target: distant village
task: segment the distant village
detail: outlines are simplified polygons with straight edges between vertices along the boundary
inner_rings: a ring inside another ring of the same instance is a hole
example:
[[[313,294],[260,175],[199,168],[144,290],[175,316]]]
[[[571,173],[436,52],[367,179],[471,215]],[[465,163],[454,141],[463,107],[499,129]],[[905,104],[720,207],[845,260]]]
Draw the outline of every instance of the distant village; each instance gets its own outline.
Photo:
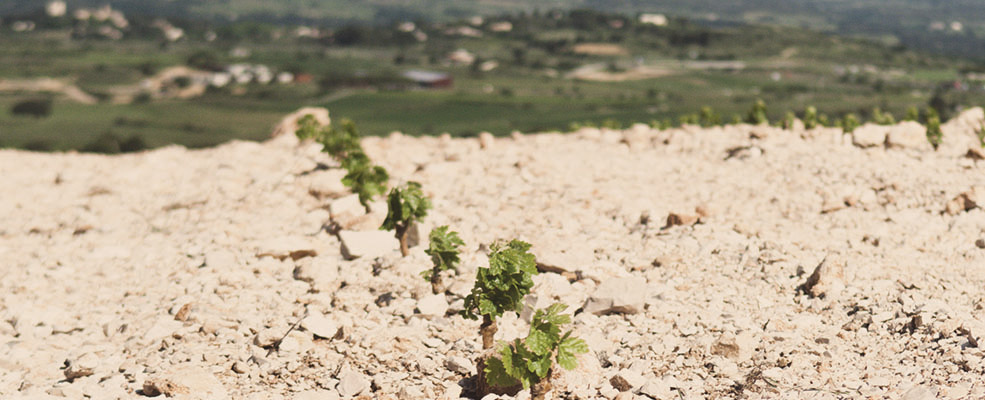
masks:
[[[269,65],[246,62],[234,62],[203,68],[184,66],[167,67],[136,84],[122,85],[112,89],[100,100],[76,87],[70,80],[53,77],[34,79],[0,79],[0,91],[60,92],[70,99],[82,102],[108,101],[114,103],[128,103],[142,99],[190,98],[203,95],[211,88],[219,89],[248,85],[282,85],[311,83],[315,78],[310,73],[285,71]],[[196,31],[193,38],[186,30],[162,18],[132,21],[121,11],[106,5],[94,8],[72,8],[63,0],[47,1],[35,16],[9,19],[0,16],[0,32],[24,33],[44,29],[69,29],[73,39],[125,40],[139,30],[133,25],[138,24],[142,35],[156,31],[156,39],[165,44],[186,41],[212,42],[221,38],[214,30]],[[397,23],[391,28],[421,43],[430,41],[429,35],[470,38],[506,34],[513,31],[514,25],[508,20],[488,20],[483,17],[472,17],[455,24],[429,24],[423,27],[416,23],[407,21]],[[668,75],[668,69],[639,62],[615,69],[613,64],[592,63],[573,67],[565,76],[571,79],[605,81],[653,78]],[[418,66],[408,68],[398,73],[402,81],[386,83],[386,89],[450,89],[456,84],[451,72],[424,69]],[[438,67],[468,67],[475,72],[488,72],[499,68],[502,61],[482,58],[464,47],[448,51],[433,64]],[[293,37],[300,40],[316,40],[331,44],[338,32],[314,26],[294,26],[274,31],[271,35]],[[617,44],[597,43],[581,43],[571,47],[573,53],[588,56],[627,56],[626,50]],[[713,69],[737,71],[747,67],[743,61],[713,61],[687,60],[677,67],[688,69]],[[664,27],[672,22],[665,14],[643,13],[636,16],[638,24]],[[845,65],[835,72],[842,76],[855,76],[861,71],[877,74],[874,66]],[[962,23],[936,21],[927,28],[932,31],[963,31]],[[228,59],[246,60],[251,56],[249,45],[238,45],[229,50]],[[612,19],[607,24],[613,29],[623,29],[624,19]],[[983,74],[969,73],[967,79],[973,81],[985,80]],[[967,90],[966,84],[955,82],[955,90]],[[782,76],[777,72],[771,76],[774,81],[782,80]],[[898,76],[903,71],[890,71]]]
[[[257,84],[261,85],[276,84],[309,83],[313,78],[310,74],[279,71],[269,65],[248,63],[232,63],[213,70],[202,70],[181,66],[169,67],[142,81],[137,85],[122,86],[112,89],[108,100],[113,103],[128,103],[140,98],[188,98],[202,95],[210,88],[224,88],[238,85]],[[46,3],[42,13],[32,19],[0,20],[0,32],[8,30],[16,34],[30,32],[50,26],[71,29],[72,39],[97,38],[107,40],[124,40],[134,26],[123,12],[106,5],[95,8],[70,8],[64,0],[54,0]],[[71,92],[70,99],[87,103],[95,102],[94,97],[85,94],[69,82],[54,77],[31,80],[0,80],[0,91]],[[454,86],[454,79],[451,73],[437,71],[410,69],[399,74],[407,82],[401,86],[405,89],[447,89]],[[513,27],[509,21],[496,21],[488,23],[481,17],[473,17],[465,25],[445,27],[440,33],[448,36],[481,37],[487,33],[502,33],[512,31]],[[474,66],[478,71],[489,72],[500,66],[496,60],[479,60],[475,54],[465,49],[456,49],[445,55],[444,62],[445,66]],[[159,32],[159,39],[167,44],[190,39],[185,30],[162,18],[151,21],[149,27]],[[332,31],[310,26],[295,26],[287,32],[296,38],[322,39],[331,35]],[[413,22],[401,22],[394,27],[397,31],[409,34],[418,42],[428,42],[428,34]],[[250,48],[238,46],[230,50],[229,57],[243,59],[250,57]],[[218,38],[217,32],[207,31],[197,40],[214,41]],[[666,23],[666,17],[660,16],[655,19],[650,15],[642,17],[656,24]]]

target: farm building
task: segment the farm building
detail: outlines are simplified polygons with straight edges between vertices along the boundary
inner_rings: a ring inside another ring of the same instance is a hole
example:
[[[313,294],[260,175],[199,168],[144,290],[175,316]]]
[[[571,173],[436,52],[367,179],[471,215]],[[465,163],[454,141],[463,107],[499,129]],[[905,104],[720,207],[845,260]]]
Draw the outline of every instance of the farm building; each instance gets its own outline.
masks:
[[[453,86],[454,80],[450,74],[441,72],[414,70],[403,72],[403,77],[412,81],[421,87],[428,88],[450,88]]]

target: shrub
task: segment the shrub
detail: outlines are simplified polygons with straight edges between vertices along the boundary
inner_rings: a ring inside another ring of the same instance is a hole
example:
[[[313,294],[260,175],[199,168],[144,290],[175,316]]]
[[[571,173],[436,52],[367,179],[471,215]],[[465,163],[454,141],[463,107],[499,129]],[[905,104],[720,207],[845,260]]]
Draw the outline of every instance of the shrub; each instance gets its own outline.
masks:
[[[845,133],[852,133],[860,125],[858,119],[854,114],[850,113],[846,114],[840,125]]]
[[[654,119],[649,122],[649,126],[654,129],[663,130],[671,128],[673,125],[670,119],[664,118],[666,119],[660,120]]]
[[[431,230],[429,237],[429,248],[424,252],[431,257],[433,264],[433,268],[422,273],[422,276],[432,284],[432,293],[437,294],[441,292],[441,272],[448,270],[456,270],[460,261],[460,247],[464,246],[464,242],[459,237],[457,232],[449,231],[449,226],[442,226]]]
[[[313,139],[323,146],[322,151],[327,153],[334,159],[340,163],[341,167],[347,170],[347,174],[342,178],[342,183],[359,196],[360,203],[369,211],[369,202],[374,197],[382,194],[386,191],[389,178],[387,171],[382,167],[373,165],[361,146],[360,137],[355,125],[351,120],[343,119],[341,123],[341,129],[336,128],[321,127],[312,115],[306,115],[298,121],[298,129],[294,132],[300,140]]]
[[[132,135],[124,139],[117,135],[111,132],[106,132],[86,144],[81,150],[84,152],[110,154],[124,153],[141,151],[147,149],[148,147],[144,139],[141,135],[137,134]]]
[[[818,115],[817,121],[818,125],[823,126],[831,126],[830,121],[828,115],[822,113]]]
[[[106,132],[95,138],[86,144],[81,150],[83,152],[110,154],[116,154],[121,152],[119,142],[119,138],[115,135],[109,132]]]
[[[936,151],[941,144],[943,134],[941,128],[941,123],[939,113],[933,108],[928,108],[926,111],[926,123],[927,131],[926,135],[929,143],[930,143]]]
[[[307,114],[298,121],[298,127],[295,133],[299,140],[316,139],[322,135],[323,129],[313,115]]]
[[[691,114],[687,114],[679,116],[679,125],[700,125],[700,115],[692,113]]]
[[[873,122],[879,125],[892,125],[896,123],[895,117],[891,113],[887,112],[883,112],[879,106],[873,109],[872,118]]]
[[[141,92],[134,97],[133,102],[136,104],[144,104],[148,103],[153,100],[152,96],[150,93],[146,92]]]
[[[794,124],[797,118],[793,111],[787,111],[782,121],[782,127],[788,130],[793,129]]]
[[[388,195],[388,214],[380,229],[389,230],[395,230],[395,235],[400,243],[400,249],[403,256],[407,256],[409,252],[407,240],[407,235],[412,224],[423,219],[431,207],[431,203],[421,190],[421,185],[416,182],[407,182],[404,186],[392,188]]]
[[[21,147],[25,150],[39,152],[46,152],[54,150],[54,146],[52,142],[47,140],[37,139],[39,140],[33,140],[26,143]]]
[[[301,118],[298,122],[298,127],[295,133],[300,140],[313,139],[324,146],[322,151],[328,153],[331,157],[337,161],[342,162],[351,155],[364,152],[361,146],[360,140],[360,136],[354,122],[348,119],[341,119],[341,128],[333,127],[322,127],[317,121],[314,116],[309,114]]]
[[[29,100],[25,100],[14,104],[11,108],[11,113],[14,115],[32,116],[36,118],[43,118],[48,116],[51,114],[52,104],[52,99],[31,99]]]
[[[358,195],[360,203],[369,211],[369,202],[374,197],[382,194],[386,191],[389,178],[387,171],[382,167],[372,165],[368,157],[365,153],[359,152],[351,155],[342,161],[342,167],[349,172],[343,177],[342,182],[345,186],[350,188],[353,192]]]
[[[186,88],[190,86],[191,86],[192,82],[191,78],[187,76],[179,76],[175,78],[174,77],[173,83],[179,88]]]
[[[147,149],[148,145],[142,135],[134,134],[123,140],[119,142],[119,147],[120,151],[125,153],[142,151]]]
[[[766,105],[764,101],[759,98],[753,105],[746,115],[745,122],[750,124],[757,125],[769,124],[769,120],[767,116],[767,109]]]
[[[817,109],[813,106],[809,106],[805,109],[803,122],[804,122],[805,129],[813,129],[817,127],[819,123],[819,119]]]
[[[918,108],[914,106],[912,106],[907,109],[904,119],[906,121],[919,121],[920,117],[920,114]]]
[[[337,160],[342,160],[356,153],[364,153],[360,141],[360,136],[353,121],[344,118],[341,123],[342,126],[341,130],[333,127],[326,132],[319,141],[324,147],[324,151]]]
[[[720,125],[722,124],[721,116],[714,112],[712,108],[707,106],[703,106],[700,110],[700,125],[703,127],[708,127]]]
[[[465,298],[462,316],[469,319],[477,319],[481,314],[483,321],[480,328],[484,349],[492,348],[494,335],[497,330],[496,321],[505,311],[521,311],[523,297],[528,294],[533,285],[532,276],[537,274],[535,255],[529,253],[530,244],[517,240],[513,240],[505,244],[495,243],[490,247],[489,268],[479,267],[475,283],[470,294]]]
[[[541,400],[551,389],[550,381],[555,362],[563,368],[571,370],[577,367],[576,355],[588,352],[588,346],[583,340],[573,336],[570,330],[561,335],[561,326],[570,323],[570,316],[559,314],[567,308],[565,305],[555,303],[546,309],[537,310],[532,319],[528,335],[522,342],[519,338],[509,345],[503,345],[499,350],[500,358],[489,358],[485,368],[485,376],[490,386],[501,387],[514,386],[519,383],[525,388],[530,388],[532,400]]]
[[[215,53],[207,50],[202,50],[192,53],[186,60],[186,65],[196,68],[215,71],[222,70],[223,66],[218,57]]]
[[[610,119],[606,119],[601,123],[600,127],[602,128],[614,130],[622,129],[622,123],[619,121],[614,119],[608,118]]]

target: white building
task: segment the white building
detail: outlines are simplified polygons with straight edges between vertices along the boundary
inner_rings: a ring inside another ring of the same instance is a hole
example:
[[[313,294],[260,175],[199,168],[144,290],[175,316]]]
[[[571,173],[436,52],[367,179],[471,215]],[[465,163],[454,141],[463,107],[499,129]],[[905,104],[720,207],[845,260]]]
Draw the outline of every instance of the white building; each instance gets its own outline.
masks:
[[[513,27],[512,23],[508,21],[503,21],[499,22],[495,22],[490,24],[488,29],[493,32],[508,32],[512,31]]]
[[[231,74],[223,72],[212,74],[209,80],[209,83],[211,86],[220,88],[225,86],[229,84],[233,79]]]
[[[52,1],[47,3],[45,9],[46,13],[49,17],[58,18],[65,16],[67,12],[67,6],[65,2],[60,0]]]
[[[413,31],[417,28],[416,27],[415,23],[411,22],[403,22],[397,25],[397,29],[402,32],[408,32],[408,33]]]
[[[321,36],[321,33],[319,29],[306,26],[298,26],[294,31],[294,36],[301,38],[317,38]]]
[[[128,27],[129,23],[122,12],[117,10],[113,10],[109,16],[109,21],[115,26],[120,29],[124,29]]]
[[[461,65],[470,65],[475,62],[476,56],[470,52],[464,49],[458,49],[448,54],[447,58],[453,63]]]
[[[33,21],[16,21],[11,24],[11,29],[16,32],[22,32],[33,31],[37,25]]]
[[[445,30],[444,33],[450,36],[455,36],[476,37],[474,38],[482,37],[482,32],[477,29],[467,26],[462,26],[458,27],[453,27]]]
[[[288,72],[279,72],[281,73],[277,74],[276,81],[281,84],[287,84],[293,82],[294,78],[295,78],[293,73]]]
[[[639,18],[639,22],[645,24],[649,24],[657,26],[666,26],[668,22],[668,18],[662,14],[641,14]]]
[[[113,13],[113,9],[108,5],[104,5],[99,8],[91,12],[92,19],[93,19],[99,22],[103,22],[111,18]]]
[[[488,72],[493,70],[499,66],[498,62],[494,60],[483,61],[479,66],[479,70],[483,72]]]

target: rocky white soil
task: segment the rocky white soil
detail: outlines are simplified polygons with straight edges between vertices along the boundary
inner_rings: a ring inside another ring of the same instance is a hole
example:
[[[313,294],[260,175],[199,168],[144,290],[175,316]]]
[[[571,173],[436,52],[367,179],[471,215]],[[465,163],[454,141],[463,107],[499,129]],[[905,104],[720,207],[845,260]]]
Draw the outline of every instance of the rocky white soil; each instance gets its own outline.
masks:
[[[390,170],[393,181],[419,180],[435,206],[424,227],[448,224],[467,242],[460,275],[448,278],[449,292],[434,297],[419,273],[431,265],[420,244],[403,260],[388,233],[375,231],[385,212],[380,203],[366,216],[339,183],[340,174],[316,147],[285,135],[265,143],[235,142],[212,149],[191,151],[178,147],[115,157],[0,150],[0,397],[18,399],[72,398],[112,399],[159,395],[206,399],[327,399],[344,398],[455,399],[469,395],[481,345],[477,323],[457,316],[489,242],[516,237],[530,242],[544,269],[527,303],[538,308],[559,300],[572,306],[575,330],[591,347],[576,371],[559,373],[552,396],[565,399],[840,398],[985,398],[985,166],[973,132],[984,116],[975,108],[945,126],[943,147],[933,152],[914,127],[867,127],[853,136],[836,130],[792,131],[746,126],[706,129],[599,131],[473,139],[390,137],[363,140],[372,158]],[[525,314],[504,316],[497,338],[506,340],[526,333]]]

